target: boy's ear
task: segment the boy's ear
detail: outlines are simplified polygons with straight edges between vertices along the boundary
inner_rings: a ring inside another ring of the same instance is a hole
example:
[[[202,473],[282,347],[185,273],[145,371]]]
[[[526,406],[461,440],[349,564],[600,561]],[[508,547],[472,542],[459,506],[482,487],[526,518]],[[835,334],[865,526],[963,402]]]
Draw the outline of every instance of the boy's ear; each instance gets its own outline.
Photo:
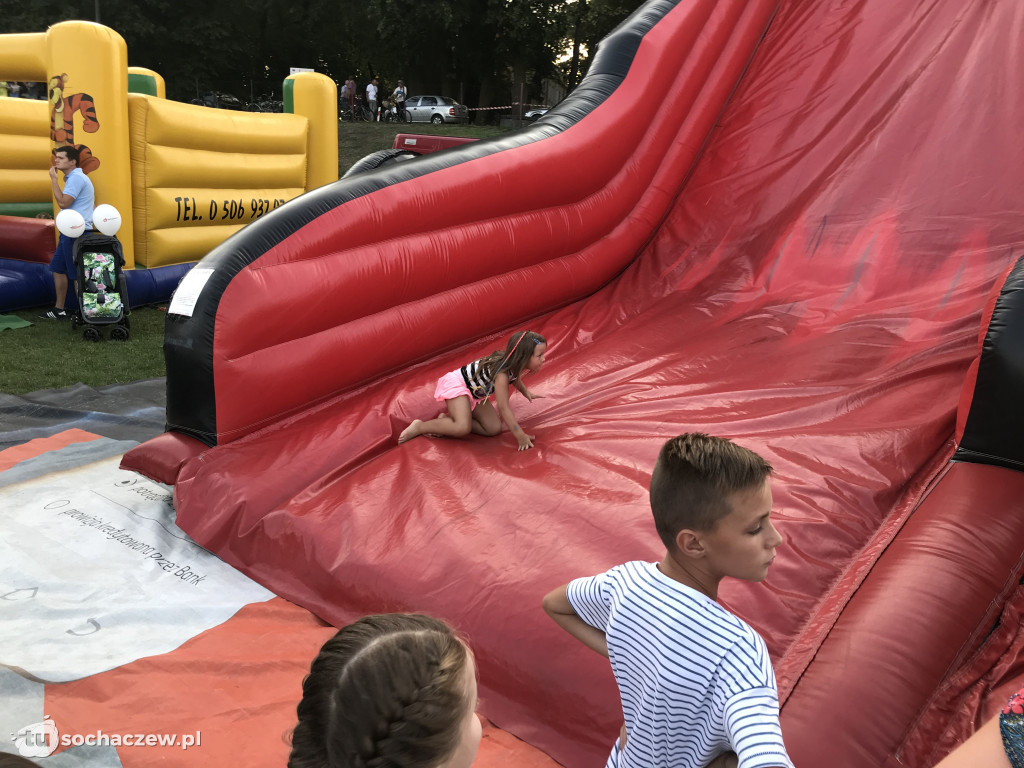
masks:
[[[682,555],[692,558],[701,558],[707,553],[702,538],[698,532],[688,529],[682,529],[677,534],[675,540],[676,546]]]

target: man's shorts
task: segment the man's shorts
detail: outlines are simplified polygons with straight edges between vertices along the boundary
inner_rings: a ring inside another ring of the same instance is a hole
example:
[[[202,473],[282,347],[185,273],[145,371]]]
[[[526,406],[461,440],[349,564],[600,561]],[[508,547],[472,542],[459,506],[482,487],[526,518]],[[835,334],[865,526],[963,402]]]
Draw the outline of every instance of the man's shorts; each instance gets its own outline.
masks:
[[[55,253],[50,262],[49,269],[52,273],[61,273],[67,275],[70,280],[74,280],[77,276],[73,258],[74,239],[60,233],[57,246]]]

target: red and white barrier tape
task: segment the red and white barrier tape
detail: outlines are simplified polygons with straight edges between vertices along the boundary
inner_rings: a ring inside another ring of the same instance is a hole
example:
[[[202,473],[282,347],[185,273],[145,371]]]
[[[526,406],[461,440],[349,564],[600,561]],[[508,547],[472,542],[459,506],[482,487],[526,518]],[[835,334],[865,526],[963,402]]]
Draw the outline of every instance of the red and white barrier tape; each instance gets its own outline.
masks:
[[[467,108],[467,111],[487,111],[510,110],[520,106],[519,104],[512,104],[505,106],[477,108]],[[546,108],[546,105],[532,104],[525,104],[521,106],[526,109],[539,108]]]

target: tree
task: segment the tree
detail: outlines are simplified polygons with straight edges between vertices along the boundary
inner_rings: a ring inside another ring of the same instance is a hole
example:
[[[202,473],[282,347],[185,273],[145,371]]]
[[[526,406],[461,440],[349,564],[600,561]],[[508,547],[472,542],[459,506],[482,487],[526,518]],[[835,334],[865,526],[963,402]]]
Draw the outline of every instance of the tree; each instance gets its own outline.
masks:
[[[506,0],[495,3],[500,7],[495,11],[501,29],[497,54],[511,72],[512,103],[528,101],[532,84],[534,91],[538,88],[542,79],[555,73],[554,61],[556,46],[560,38],[560,12],[563,6],[562,0]]]
[[[313,0],[253,0],[243,5],[214,0],[36,0],[28,3],[0,0],[6,32],[40,32],[60,20],[75,19],[93,20],[99,4],[102,23],[118,31],[127,41],[129,64],[151,68],[165,77],[169,98],[189,100],[210,89],[231,92],[245,99],[271,91],[278,93],[290,66],[309,66],[341,82],[351,74],[362,84],[377,75],[391,89],[401,77],[414,92],[440,92],[476,106],[497,106],[538,97],[544,78],[560,80],[570,88],[577,84],[598,41],[640,3],[636,0],[370,0],[339,7]],[[568,49],[576,52],[570,63],[560,63]]]
[[[367,7],[370,17],[375,19],[383,53],[378,58],[383,73],[391,80],[402,73],[414,91],[442,91],[481,106],[490,106],[519,100],[519,93],[537,89],[540,79],[555,74],[555,49],[563,36],[559,18],[565,0],[433,0],[429,5],[417,0],[369,0]]]
[[[571,56],[562,64],[566,86],[571,90],[577,85],[585,74],[600,41],[633,12],[644,3],[637,0],[568,0],[565,4],[564,49],[571,50]]]

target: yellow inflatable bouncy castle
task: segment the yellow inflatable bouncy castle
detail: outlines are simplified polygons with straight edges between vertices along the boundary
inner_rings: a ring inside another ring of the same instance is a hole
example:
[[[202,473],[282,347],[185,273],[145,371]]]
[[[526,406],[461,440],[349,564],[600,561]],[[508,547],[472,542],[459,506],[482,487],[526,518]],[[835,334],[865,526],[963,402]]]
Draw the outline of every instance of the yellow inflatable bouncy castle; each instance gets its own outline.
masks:
[[[54,205],[47,173],[53,148],[74,144],[82,150],[81,166],[95,185],[96,202],[114,205],[122,214],[121,239],[127,267],[159,268],[176,266],[170,288],[190,266],[239,228],[304,192],[337,180],[337,92],[335,82],[323,75],[305,72],[290,76],[284,83],[285,114],[246,113],[166,101],[164,79],[150,70],[128,67],[126,43],[114,30],[90,22],[70,21],[56,24],[43,33],[0,35],[0,79],[43,81],[48,83],[48,100],[0,99],[0,208],[0,241],[6,214],[29,215]],[[0,311],[46,303],[49,275],[25,277],[31,270],[8,262],[25,257],[0,250]],[[137,300],[129,275],[129,292],[133,305]],[[49,261],[49,254],[37,254],[35,262]]]

